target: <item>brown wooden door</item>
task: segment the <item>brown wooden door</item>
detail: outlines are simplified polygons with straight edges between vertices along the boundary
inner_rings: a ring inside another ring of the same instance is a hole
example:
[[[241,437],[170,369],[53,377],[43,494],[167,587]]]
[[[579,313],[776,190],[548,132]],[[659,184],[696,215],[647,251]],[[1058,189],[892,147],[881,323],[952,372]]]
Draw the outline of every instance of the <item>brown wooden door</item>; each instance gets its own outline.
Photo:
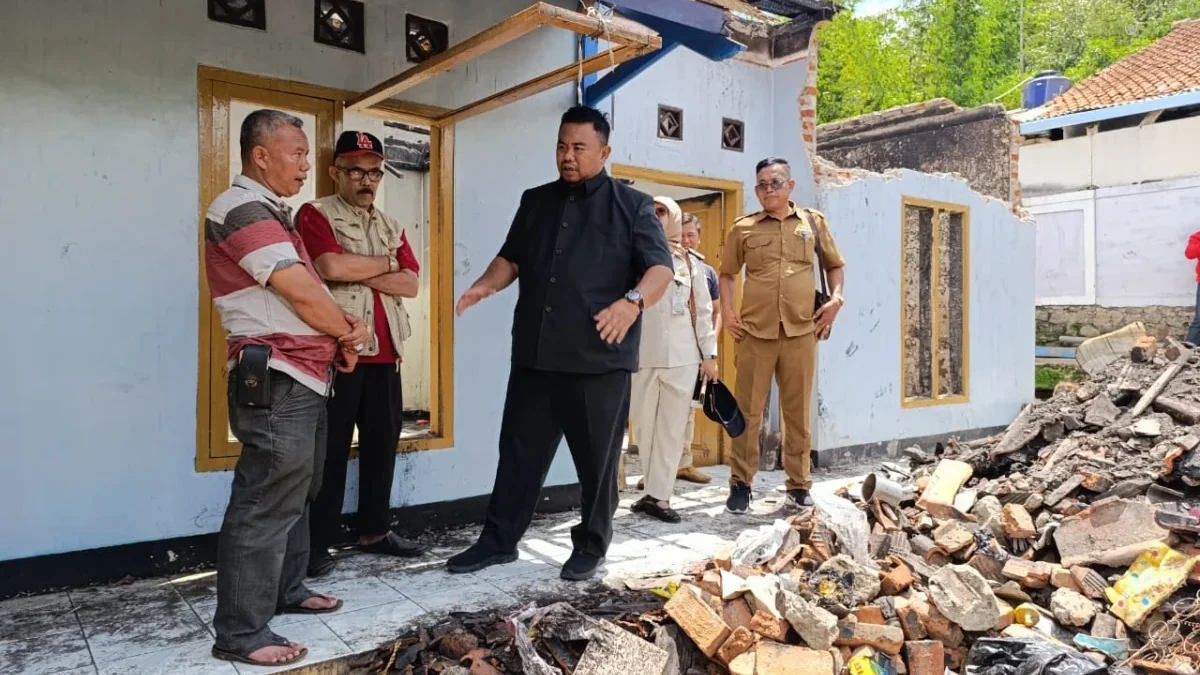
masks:
[[[701,239],[699,251],[705,258],[707,263],[715,269],[719,269],[719,255],[723,243],[724,201],[721,192],[679,202],[682,209],[698,218],[701,224]],[[695,410],[695,432],[692,446],[695,465],[699,467],[723,464],[725,459],[725,448],[728,441],[720,426],[706,417],[701,410]],[[719,337],[718,366],[722,378],[732,382],[733,351],[731,343],[727,349],[724,339]]]

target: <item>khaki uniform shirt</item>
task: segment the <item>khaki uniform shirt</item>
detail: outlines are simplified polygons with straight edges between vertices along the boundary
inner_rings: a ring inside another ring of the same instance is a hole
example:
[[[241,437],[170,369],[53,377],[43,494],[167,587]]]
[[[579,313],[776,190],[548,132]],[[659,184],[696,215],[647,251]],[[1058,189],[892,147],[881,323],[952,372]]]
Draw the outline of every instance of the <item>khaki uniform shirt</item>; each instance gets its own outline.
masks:
[[[812,209],[799,209],[791,202],[791,212],[782,222],[762,211],[739,219],[727,239],[722,256],[720,274],[736,276],[745,265],[745,273],[740,314],[749,334],[760,339],[779,339],[781,325],[786,337],[797,337],[813,332],[814,295],[816,288],[816,238],[820,239],[821,253],[826,271],[843,267],[844,261],[830,232],[823,214]]]

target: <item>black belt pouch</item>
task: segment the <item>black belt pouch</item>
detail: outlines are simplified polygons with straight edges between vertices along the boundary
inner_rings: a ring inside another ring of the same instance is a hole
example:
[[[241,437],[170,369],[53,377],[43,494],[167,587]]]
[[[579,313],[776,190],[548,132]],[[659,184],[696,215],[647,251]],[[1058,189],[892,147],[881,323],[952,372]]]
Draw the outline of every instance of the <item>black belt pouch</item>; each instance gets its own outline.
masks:
[[[264,345],[247,345],[240,350],[237,366],[236,394],[238,404],[243,406],[269,408],[271,404],[271,374],[269,363],[272,352],[271,347]]]

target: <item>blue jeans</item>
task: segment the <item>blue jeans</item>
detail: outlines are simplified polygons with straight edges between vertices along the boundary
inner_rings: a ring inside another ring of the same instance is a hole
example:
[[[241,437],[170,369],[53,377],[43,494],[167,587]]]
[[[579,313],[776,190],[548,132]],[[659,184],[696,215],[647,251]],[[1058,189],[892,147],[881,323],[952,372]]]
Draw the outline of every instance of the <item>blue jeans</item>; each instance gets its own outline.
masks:
[[[1186,336],[1186,341],[1194,345],[1200,345],[1200,285],[1197,286],[1197,301],[1194,319],[1190,326]]]
[[[272,402],[269,409],[238,406],[234,392],[235,372],[230,374],[229,411],[231,430],[244,447],[235,468],[230,499],[219,536],[218,551],[217,607],[214,623],[217,648],[245,654],[273,644],[283,644],[267,625],[280,608],[298,604],[314,594],[303,585],[309,556],[309,504],[319,491],[326,444],[326,398],[280,371],[271,371]]]

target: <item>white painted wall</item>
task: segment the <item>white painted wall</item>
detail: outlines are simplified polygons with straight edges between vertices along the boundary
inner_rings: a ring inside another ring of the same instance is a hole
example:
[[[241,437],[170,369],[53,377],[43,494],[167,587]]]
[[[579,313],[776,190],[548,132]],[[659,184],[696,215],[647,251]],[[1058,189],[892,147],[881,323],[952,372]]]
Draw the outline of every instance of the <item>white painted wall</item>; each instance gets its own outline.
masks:
[[[1037,143],[1023,146],[1020,150],[1019,171],[1023,194],[1026,198],[1084,190],[1200,176],[1200,153],[1183,151],[1179,149],[1200,147],[1200,116],[1139,127],[1120,129],[1058,141]]]
[[[0,350],[13,356],[0,403],[0,448],[7,462],[0,483],[0,560],[212,532],[219,528],[232,474],[196,472],[198,125],[196,81],[199,64],[359,91],[405,68],[403,37],[405,11],[449,22],[452,43],[475,34],[529,4],[527,0],[382,0],[367,4],[367,56],[314,44],[309,3],[270,3],[266,33],[210,22],[203,2],[176,0],[134,4],[60,0],[51,13],[25,2],[6,8],[0,54],[0,224],[8,237],[8,263],[0,268],[0,301],[12,319],[0,326]],[[799,118],[788,119],[788,104],[800,91],[776,88],[770,71],[741,63],[711,64],[689,53],[675,53],[617,94],[615,161],[752,182],[754,162],[766,154],[785,154],[800,168],[808,164],[798,143],[772,143],[773,130],[798,139]],[[457,131],[455,211],[455,295],[478,276],[501,244],[522,190],[556,177],[552,155],[559,114],[574,101],[574,87],[568,85],[459,124]],[[470,497],[491,491],[502,400],[508,368],[514,289],[471,310],[455,327],[455,448],[400,455],[392,502],[398,506]],[[572,61],[576,42],[567,32],[544,29],[412,91],[414,100],[449,106],[463,104]],[[685,108],[692,134],[680,145],[656,140],[653,108],[659,101]],[[743,155],[719,149],[720,116],[746,120],[749,148]],[[548,483],[574,482],[570,457],[560,452]],[[348,502],[358,497],[352,481]]]
[[[1056,227],[1070,219],[1077,223],[1084,247],[1038,246],[1036,272],[1040,287],[1049,288],[1065,269],[1091,273],[1082,278],[1082,294],[1065,297],[1039,295],[1038,305],[1093,304],[1106,307],[1189,306],[1195,303],[1196,284],[1195,263],[1183,257],[1188,236],[1200,230],[1200,177],[1194,177],[1029,198],[1027,204],[1041,226]],[[1091,248],[1086,247],[1088,237],[1094,242]],[[1047,234],[1039,230],[1040,239]]]
[[[843,185],[821,185],[820,203],[834,228],[840,250],[847,260],[846,303],[830,340],[819,345],[816,447],[824,449],[1009,424],[1033,394],[1034,330],[1033,225],[1016,219],[1005,203],[978,195],[961,180],[904,170],[893,176],[874,175]],[[900,272],[901,199],[906,196],[964,205],[970,209],[969,250],[969,403],[907,409],[901,407]]]

